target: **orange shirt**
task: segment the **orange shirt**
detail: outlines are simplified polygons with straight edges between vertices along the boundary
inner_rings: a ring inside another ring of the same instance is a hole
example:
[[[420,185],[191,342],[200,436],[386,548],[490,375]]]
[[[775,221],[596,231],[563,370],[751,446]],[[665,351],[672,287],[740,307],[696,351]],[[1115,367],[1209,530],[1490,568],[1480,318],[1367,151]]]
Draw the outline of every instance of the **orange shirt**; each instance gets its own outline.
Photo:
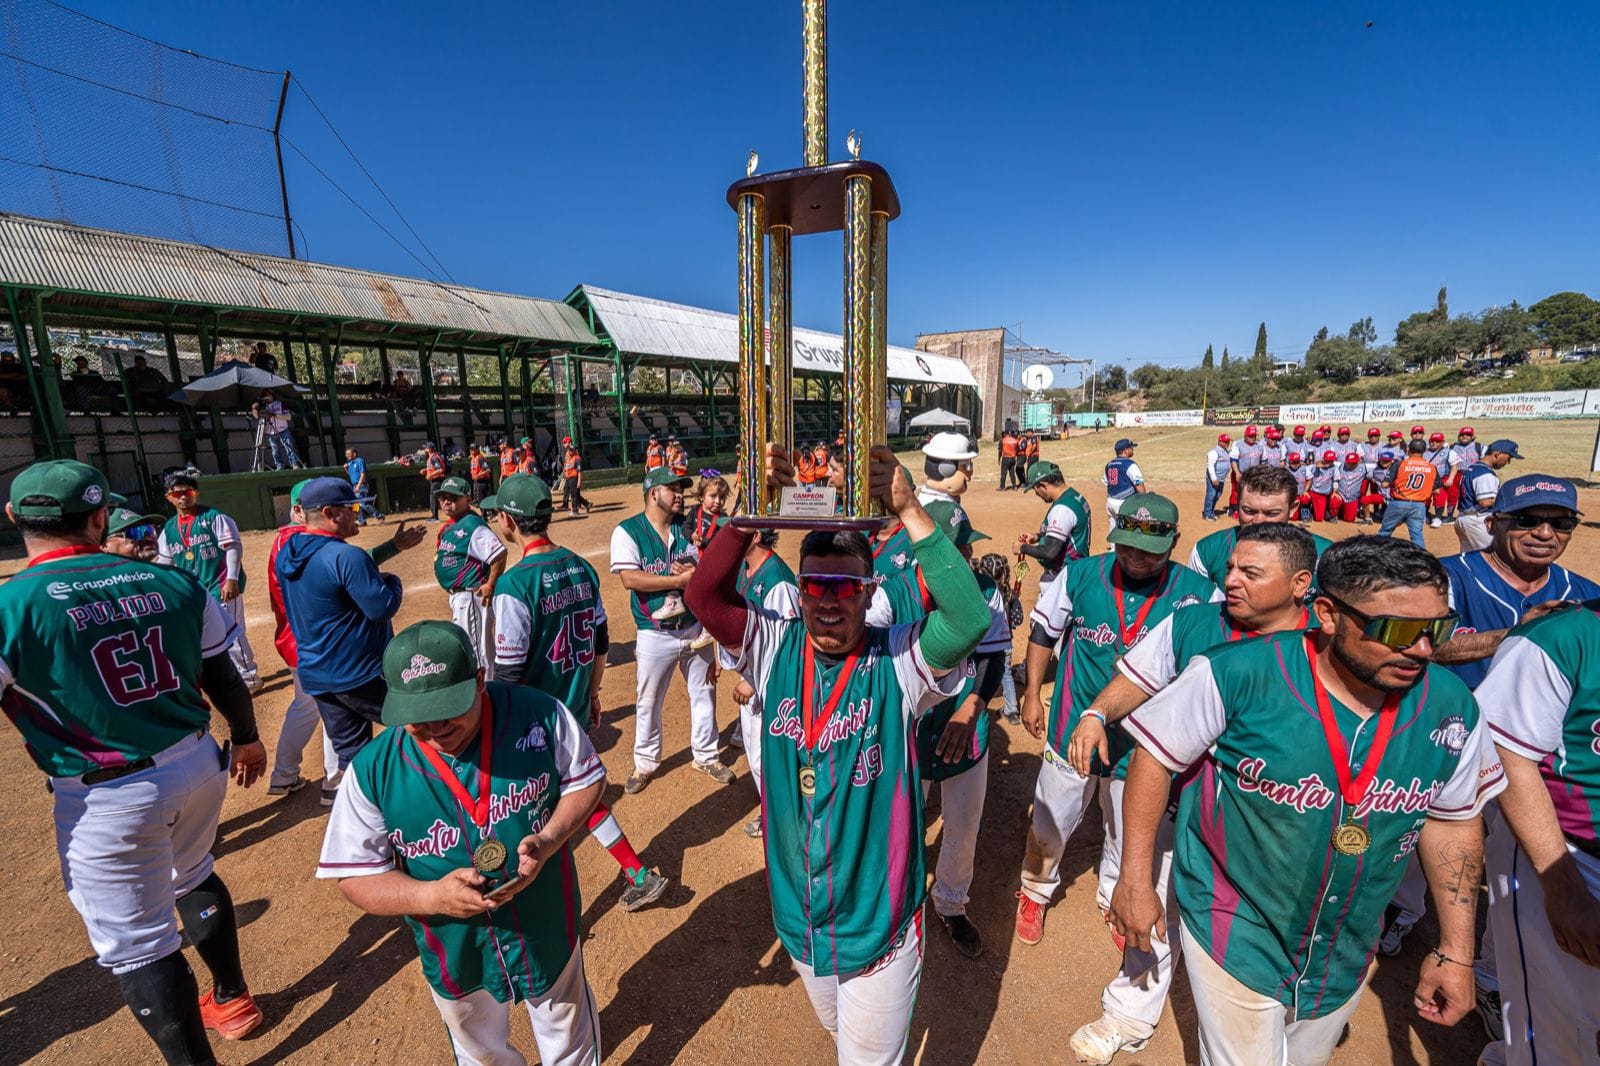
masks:
[[[1393,475],[1391,494],[1394,499],[1421,502],[1428,502],[1433,494],[1437,477],[1437,470],[1432,463],[1421,457],[1409,455],[1400,461]]]
[[[651,470],[664,465],[665,460],[661,449],[656,445],[651,445],[647,447],[645,458],[645,465],[647,470]]]
[[[472,480],[488,480],[490,476],[489,464],[480,455],[474,454],[470,461],[470,476]]]
[[[580,454],[574,450],[569,449],[566,453],[564,462],[563,475],[566,478],[576,478],[580,470]]]
[[[1028,458],[1033,459],[1037,459],[1039,455],[1039,442],[1037,436],[1030,436],[1026,443],[1026,453]]]
[[[813,463],[809,451],[799,450],[795,463],[796,471],[796,477],[800,484],[805,485],[810,484],[813,471]]]
[[[507,448],[501,451],[499,462],[501,478],[510,477],[518,471],[518,455],[514,449]]]
[[[1003,457],[1011,458],[1015,458],[1018,452],[1018,440],[1014,435],[1006,434],[1001,437],[1001,453]]]

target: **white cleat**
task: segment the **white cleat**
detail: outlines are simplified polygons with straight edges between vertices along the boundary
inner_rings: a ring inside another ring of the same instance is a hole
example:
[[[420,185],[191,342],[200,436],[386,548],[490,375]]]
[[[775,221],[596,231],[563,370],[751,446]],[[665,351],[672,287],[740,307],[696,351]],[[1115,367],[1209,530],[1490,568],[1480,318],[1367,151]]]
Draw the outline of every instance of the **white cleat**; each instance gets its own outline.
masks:
[[[1148,1038],[1134,1038],[1123,1032],[1114,1020],[1104,1015],[1098,1019],[1079,1028],[1070,1038],[1070,1047],[1079,1062],[1108,1066],[1119,1051],[1134,1053],[1143,1049],[1148,1042]]]

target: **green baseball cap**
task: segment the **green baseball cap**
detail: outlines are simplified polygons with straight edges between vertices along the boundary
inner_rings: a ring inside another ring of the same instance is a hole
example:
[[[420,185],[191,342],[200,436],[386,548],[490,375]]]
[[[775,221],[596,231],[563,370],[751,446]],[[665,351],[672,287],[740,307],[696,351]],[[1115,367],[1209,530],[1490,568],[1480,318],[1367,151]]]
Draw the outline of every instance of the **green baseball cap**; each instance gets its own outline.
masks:
[[[938,527],[943,530],[954,544],[959,547],[967,546],[977,541],[990,539],[987,535],[974,529],[966,512],[956,502],[945,500],[933,500],[925,505],[925,509]]]
[[[152,515],[142,515],[130,509],[120,506],[113,509],[108,519],[107,536],[117,536],[135,527],[148,524],[160,527],[166,521],[163,517]]]
[[[491,494],[480,500],[478,506],[481,511],[486,512],[495,511],[499,509],[498,494]]]
[[[19,473],[13,481],[10,490],[10,504],[17,515],[29,517],[56,517],[93,511],[101,507],[119,507],[127,502],[125,498],[110,491],[106,476],[96,468],[74,460],[52,460],[32,464]],[[23,505],[21,501],[29,497],[42,497],[48,502]]]
[[[1112,545],[1125,545],[1155,554],[1169,552],[1177,540],[1179,515],[1178,506],[1168,498],[1152,493],[1143,493],[1125,498],[1107,539]],[[1133,523],[1152,523],[1165,524],[1171,528],[1165,533],[1141,530]]]
[[[300,505],[300,498],[303,490],[313,479],[308,478],[297,482],[291,489],[289,495],[289,501],[292,507]]]
[[[553,506],[549,487],[539,477],[529,474],[515,474],[503,480],[494,496],[493,509],[518,517],[533,517],[551,510]],[[489,506],[486,500],[482,506]]]
[[[384,700],[381,718],[386,727],[446,720],[470,711],[478,691],[478,667],[469,636],[460,628],[451,622],[427,620],[415,623],[393,637],[383,653],[383,671],[388,690]]]
[[[1026,470],[1026,487],[1031,490],[1040,482],[1049,478],[1062,475],[1059,466],[1053,462],[1041,460],[1033,463]]]
[[[470,487],[466,479],[458,476],[452,476],[442,480],[437,493],[443,495],[466,496],[470,495]]]
[[[646,474],[643,483],[643,493],[648,494],[653,488],[669,485],[679,485],[687,487],[693,484],[693,480],[686,475],[676,475],[669,467],[661,466],[653,469]]]

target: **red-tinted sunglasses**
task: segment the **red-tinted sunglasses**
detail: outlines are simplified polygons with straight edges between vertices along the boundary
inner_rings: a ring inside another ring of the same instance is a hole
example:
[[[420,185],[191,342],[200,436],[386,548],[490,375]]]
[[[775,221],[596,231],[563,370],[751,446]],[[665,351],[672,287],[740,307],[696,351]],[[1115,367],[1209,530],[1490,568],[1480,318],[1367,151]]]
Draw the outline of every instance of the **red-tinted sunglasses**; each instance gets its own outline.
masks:
[[[831,596],[838,600],[852,599],[860,595],[867,586],[876,583],[868,579],[854,575],[818,574],[803,574],[798,577],[798,585],[802,594],[819,599]]]

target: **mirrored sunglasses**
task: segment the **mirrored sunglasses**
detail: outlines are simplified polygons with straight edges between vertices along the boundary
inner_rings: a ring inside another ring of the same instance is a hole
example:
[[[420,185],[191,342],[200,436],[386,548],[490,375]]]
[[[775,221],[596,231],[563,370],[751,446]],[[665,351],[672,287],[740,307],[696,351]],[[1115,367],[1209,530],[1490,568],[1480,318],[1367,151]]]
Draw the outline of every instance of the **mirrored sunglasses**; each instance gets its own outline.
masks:
[[[1424,635],[1428,636],[1433,646],[1438,647],[1450,639],[1458,625],[1459,615],[1453,612],[1436,618],[1412,618],[1399,616],[1371,615],[1356,609],[1335,597],[1322,593],[1343,612],[1361,621],[1364,636],[1397,651],[1413,647]]]
[[[1122,530],[1136,531],[1155,536],[1167,536],[1177,531],[1177,527],[1175,523],[1119,515],[1116,520],[1117,527]]]
[[[815,574],[802,574],[797,579],[800,592],[807,596],[820,599],[830,596],[839,600],[852,599],[860,595],[870,586],[876,584],[875,580],[855,575]]]

